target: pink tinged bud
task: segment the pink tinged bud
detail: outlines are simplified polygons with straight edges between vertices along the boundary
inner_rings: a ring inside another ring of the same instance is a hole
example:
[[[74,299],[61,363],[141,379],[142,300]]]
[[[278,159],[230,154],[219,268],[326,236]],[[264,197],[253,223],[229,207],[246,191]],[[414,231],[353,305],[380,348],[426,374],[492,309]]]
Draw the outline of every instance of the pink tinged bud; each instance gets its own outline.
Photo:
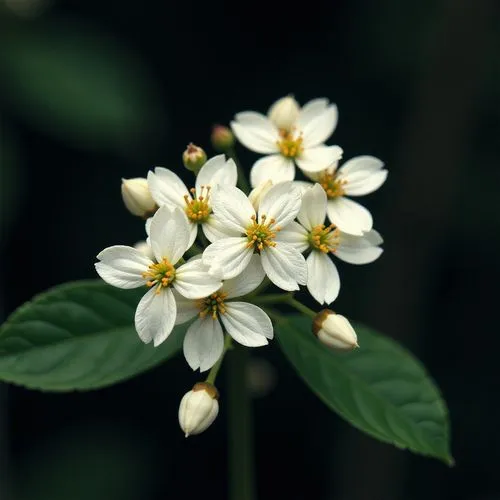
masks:
[[[214,385],[205,382],[201,382],[194,385],[193,389],[184,395],[180,403],[179,410],[179,424],[186,437],[202,433],[211,425],[219,413],[218,392]]]
[[[184,152],[182,157],[184,166],[189,170],[197,174],[201,168],[207,161],[207,156],[204,150],[200,147],[192,143],[190,143]]]
[[[134,215],[145,218],[153,215],[157,208],[157,206],[150,193],[146,178],[133,178],[131,179],[122,179],[121,192],[123,201],[127,209]]]
[[[300,108],[296,100],[291,96],[286,96],[276,101],[269,110],[268,115],[270,120],[280,129],[287,131],[291,130],[295,124],[299,116]]]
[[[313,320],[312,331],[319,341],[328,347],[337,350],[348,351],[358,347],[357,336],[349,321],[343,316],[328,309],[326,309],[319,312]]]
[[[235,140],[233,134],[229,128],[221,125],[215,125],[212,130],[211,139],[212,145],[214,149],[218,152],[226,152],[231,149],[234,145]]]

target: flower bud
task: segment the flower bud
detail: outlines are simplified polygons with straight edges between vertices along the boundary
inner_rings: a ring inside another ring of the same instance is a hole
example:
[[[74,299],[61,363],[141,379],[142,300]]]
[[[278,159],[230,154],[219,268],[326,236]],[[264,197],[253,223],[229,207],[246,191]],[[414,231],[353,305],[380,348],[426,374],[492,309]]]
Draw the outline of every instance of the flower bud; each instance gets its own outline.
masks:
[[[234,145],[234,136],[232,132],[228,127],[220,125],[215,125],[212,130],[211,139],[212,145],[214,149],[218,152],[226,152],[231,149]]]
[[[202,148],[190,143],[187,147],[183,154],[183,163],[186,168],[191,171],[197,174],[201,168],[207,161],[207,156],[205,152]]]
[[[140,252],[145,256],[152,260],[154,260],[155,259],[153,251],[150,245],[145,241],[138,241],[134,246],[134,248],[138,250]]]
[[[317,314],[313,321],[312,330],[315,336],[325,345],[336,350],[342,350],[346,351],[351,350],[359,346],[357,342],[357,336],[349,321],[343,316],[328,309],[324,309]]]
[[[213,422],[217,416],[219,411],[218,398],[218,392],[214,385],[205,382],[201,382],[194,385],[193,389],[184,395],[179,406],[179,423],[186,436],[198,434],[207,429]]]
[[[290,95],[277,100],[271,107],[268,112],[269,119],[280,129],[290,130],[297,120],[299,114],[300,108],[296,100]]]
[[[146,217],[153,215],[157,207],[155,202],[151,196],[146,179],[144,178],[135,178],[131,179],[122,179],[121,191],[123,200],[126,207],[135,216]]]
[[[253,206],[255,211],[258,212],[259,206],[262,199],[265,194],[269,191],[273,184],[269,178],[267,181],[263,182],[256,187],[249,193],[248,198]]]

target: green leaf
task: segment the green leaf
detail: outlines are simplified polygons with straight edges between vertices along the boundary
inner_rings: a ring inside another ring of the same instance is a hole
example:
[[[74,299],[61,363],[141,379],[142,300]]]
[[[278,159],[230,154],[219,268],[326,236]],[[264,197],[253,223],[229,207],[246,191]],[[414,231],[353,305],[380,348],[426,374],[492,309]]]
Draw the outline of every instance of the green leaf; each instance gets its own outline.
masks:
[[[283,319],[278,325],[278,340],[286,356],[311,389],[333,410],[357,428],[380,440],[411,451],[438,458],[450,465],[454,464],[449,449],[449,428],[447,410],[438,390],[419,361],[396,342],[361,325],[354,325],[358,335],[359,349],[349,352],[333,352],[321,344],[311,332],[311,320],[303,316],[294,315]]]
[[[99,280],[67,283],[54,288],[38,296],[15,311],[0,329],[0,379],[31,388],[52,391],[83,390],[95,389],[128,379],[168,359],[180,349],[185,326],[176,327],[167,341],[155,348],[152,344],[145,345],[140,341],[133,325],[135,308],[145,289],[123,290],[114,288]]]

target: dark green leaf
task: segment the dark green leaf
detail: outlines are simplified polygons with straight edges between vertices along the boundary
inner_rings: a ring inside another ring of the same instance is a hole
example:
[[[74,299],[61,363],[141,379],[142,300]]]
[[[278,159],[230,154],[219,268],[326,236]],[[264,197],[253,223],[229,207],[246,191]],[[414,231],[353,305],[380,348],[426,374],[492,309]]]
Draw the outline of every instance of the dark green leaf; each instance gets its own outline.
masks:
[[[98,280],[68,283],[54,288],[36,297],[13,313],[0,330],[0,379],[32,388],[55,391],[96,389],[130,378],[173,356],[180,348],[185,326],[176,327],[168,340],[155,349],[152,344],[146,345],[140,341],[133,325],[135,308],[145,289],[127,290],[116,289]]]
[[[361,325],[355,325],[360,348],[355,351],[341,353],[333,352],[318,342],[311,332],[311,320],[302,316],[291,316],[278,323],[279,341],[285,354],[308,385],[329,407],[357,428],[382,441],[426,455],[438,458],[450,465],[454,463],[449,451],[449,426],[446,406],[437,389],[419,361],[397,343]]]

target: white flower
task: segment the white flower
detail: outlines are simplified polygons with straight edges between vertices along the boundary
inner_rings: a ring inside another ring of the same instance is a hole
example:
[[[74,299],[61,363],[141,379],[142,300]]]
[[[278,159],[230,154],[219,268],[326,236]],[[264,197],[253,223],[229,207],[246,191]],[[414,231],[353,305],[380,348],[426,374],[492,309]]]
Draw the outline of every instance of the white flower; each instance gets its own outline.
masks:
[[[207,429],[213,422],[219,413],[218,392],[214,386],[206,382],[201,382],[194,385],[193,389],[184,395],[180,403],[178,414],[179,424],[186,436],[199,434]]]
[[[134,178],[132,179],[122,179],[121,192],[123,201],[127,209],[134,215],[142,217],[147,217],[153,214],[156,208],[156,204],[152,197],[148,188],[147,180],[143,178]]]
[[[337,170],[337,162],[319,173],[306,173],[311,178],[322,186],[328,198],[327,211],[328,217],[341,231],[351,234],[360,235],[372,229],[373,221],[371,214],[366,208],[345,196],[360,196],[368,194],[378,189],[386,180],[388,173],[382,161],[372,156],[358,156],[348,161]],[[297,182],[298,186],[302,188],[307,183]]]
[[[319,340],[328,347],[338,350],[348,351],[360,346],[357,344],[357,336],[349,321],[345,317],[330,310],[326,309],[321,311],[314,317],[312,330]]]
[[[207,296],[217,290],[222,284],[219,278],[208,275],[207,268],[200,260],[184,264],[177,268],[174,267],[189,247],[189,228],[186,218],[180,209],[171,210],[167,207],[161,207],[151,220],[149,242],[155,258],[151,259],[135,248],[119,245],[106,248],[96,257],[101,261],[95,264],[96,270],[103,280],[115,287],[127,289],[147,286],[149,290],[140,301],[137,307],[135,317],[135,326],[140,339],[147,344],[153,340],[155,346],[161,344],[170,334],[175,322],[177,309],[172,287],[184,297],[195,299]]]
[[[258,153],[269,155],[260,159],[253,165],[250,176],[251,183],[254,187],[269,179],[274,183],[293,180],[295,176],[295,164],[305,172],[317,172],[323,170],[342,157],[342,149],[338,146],[327,146],[323,144],[330,136],[336,127],[338,115],[336,106],[329,103],[327,99],[316,99],[309,102],[297,113],[293,104],[289,101],[280,100],[271,107],[268,117],[252,111],[238,113],[231,125],[233,132],[241,143],[249,149]],[[287,128],[282,125],[291,124]]]
[[[299,211],[301,202],[300,190],[294,188],[291,182],[285,182],[272,187],[263,197],[259,206],[258,216],[246,195],[237,188],[229,186],[218,186],[213,195],[213,205],[214,217],[220,229],[227,236],[208,246],[203,254],[203,262],[222,274],[222,279],[230,279],[241,273],[250,262],[254,253],[260,253],[260,262],[270,280],[277,286],[285,290],[297,290],[299,284],[305,284],[307,280],[307,271],[304,257],[291,245],[276,239],[277,233],[291,223]]]
[[[365,264],[376,260],[383,251],[378,247],[383,241],[378,233],[372,230],[362,236],[350,235],[342,232],[332,224],[325,227],[327,203],[327,197],[325,192],[319,184],[315,184],[312,188],[308,188],[302,199],[302,205],[297,217],[300,223],[293,222],[281,231],[276,239],[279,243],[286,242],[294,246],[298,251],[303,252],[309,249],[310,253],[306,260],[307,264],[307,288],[316,301],[329,304],[337,298],[340,288],[340,280],[337,269],[329,255],[330,252],[345,262],[356,264]]]
[[[148,175],[148,185],[154,199],[159,206],[165,205],[171,208],[179,207],[185,214],[189,222],[190,232],[189,243],[190,247],[196,238],[199,224],[201,225],[205,236],[211,241],[217,239],[220,235],[214,223],[211,211],[211,190],[215,185],[220,184],[235,186],[237,181],[237,168],[232,158],[226,161],[224,155],[218,155],[207,161],[200,170],[196,178],[196,187],[190,192],[180,178],[173,171],[160,167],[156,167],[154,173],[150,171]]]
[[[184,341],[184,354],[189,365],[194,370],[199,368],[201,372],[208,370],[216,363],[223,351],[223,327],[234,340],[247,347],[256,347],[268,344],[268,339],[273,339],[273,330],[271,321],[265,312],[255,305],[245,302],[231,300],[245,295],[256,289],[264,278],[265,274],[259,261],[259,255],[253,255],[248,266],[238,277],[224,281],[222,288],[202,299],[194,301],[186,299],[176,294],[178,316],[176,323],[181,324],[197,315],[199,316],[188,328]]]

